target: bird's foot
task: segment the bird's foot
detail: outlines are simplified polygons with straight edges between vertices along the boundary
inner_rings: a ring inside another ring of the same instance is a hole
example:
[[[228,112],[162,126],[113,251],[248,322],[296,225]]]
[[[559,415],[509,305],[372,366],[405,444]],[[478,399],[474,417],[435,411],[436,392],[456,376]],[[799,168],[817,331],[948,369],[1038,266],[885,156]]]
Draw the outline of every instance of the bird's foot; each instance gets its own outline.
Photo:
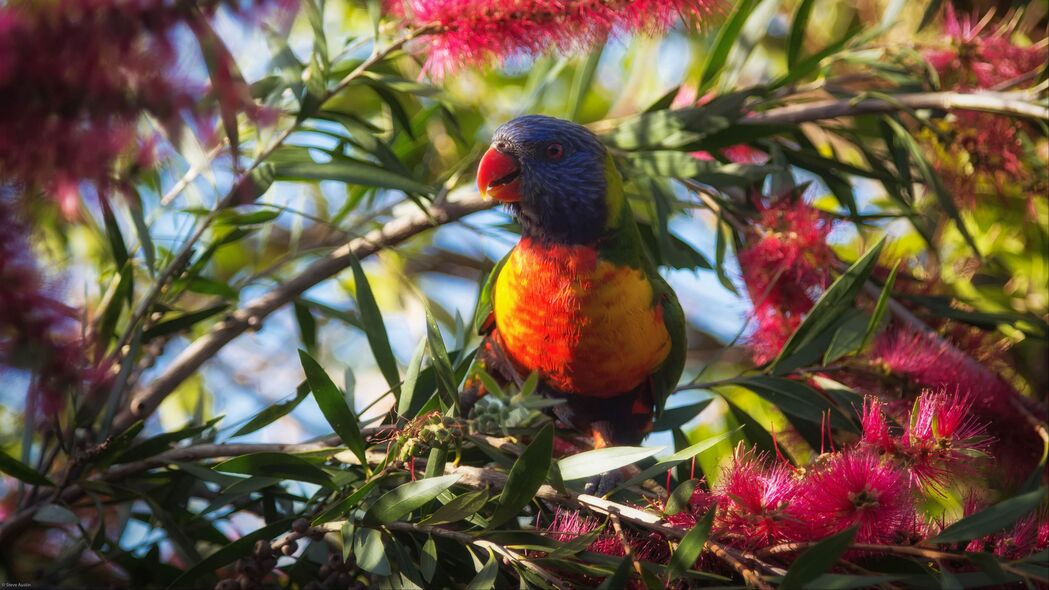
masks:
[[[611,492],[621,483],[625,480],[625,475],[621,469],[616,469],[589,478],[584,484],[584,493],[595,496],[602,497]]]

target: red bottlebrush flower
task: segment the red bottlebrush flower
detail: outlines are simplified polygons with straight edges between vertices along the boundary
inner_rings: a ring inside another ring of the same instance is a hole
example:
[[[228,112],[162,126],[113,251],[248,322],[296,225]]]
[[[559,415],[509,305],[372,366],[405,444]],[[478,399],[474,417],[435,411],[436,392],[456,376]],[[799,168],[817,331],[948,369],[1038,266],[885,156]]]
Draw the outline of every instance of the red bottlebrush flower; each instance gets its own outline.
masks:
[[[719,507],[714,526],[728,541],[749,548],[765,547],[780,541],[796,537],[799,524],[791,514],[792,502],[799,492],[799,484],[791,470],[784,464],[769,465],[763,456],[737,452],[733,465],[724,472],[722,479],[714,491]]]
[[[512,0],[501,2],[482,0],[405,0],[391,3],[391,13],[404,15],[407,21],[415,26],[436,25],[438,30],[426,40],[429,57],[424,68],[430,75],[439,78],[460,68],[465,64],[481,64],[501,61],[517,55],[538,55],[554,47],[564,51],[571,51],[591,44],[612,35],[636,31],[658,33],[667,30],[680,15],[698,19],[710,13],[717,0],[581,0],[570,2],[558,0]]]
[[[822,536],[830,535],[858,524],[857,542],[894,542],[910,535],[915,519],[914,500],[909,475],[892,464],[884,461],[874,453],[851,450],[831,457],[828,462],[806,478],[800,494],[794,503],[794,514],[808,527]]]
[[[762,206],[761,216],[751,228],[748,244],[738,255],[744,281],[755,308],[753,314],[759,326],[749,339],[756,362],[762,363],[772,359],[800,323],[803,315],[809,311],[822,290],[830,282],[830,270],[836,257],[825,241],[833,226],[827,217],[801,200],[783,198],[768,206]]]

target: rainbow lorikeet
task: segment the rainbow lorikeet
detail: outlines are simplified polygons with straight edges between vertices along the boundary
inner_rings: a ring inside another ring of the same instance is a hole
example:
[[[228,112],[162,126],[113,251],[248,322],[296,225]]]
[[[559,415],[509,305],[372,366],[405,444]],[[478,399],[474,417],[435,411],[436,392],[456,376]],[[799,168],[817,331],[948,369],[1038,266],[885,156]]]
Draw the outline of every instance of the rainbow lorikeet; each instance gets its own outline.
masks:
[[[478,168],[477,181],[482,195],[506,204],[521,226],[521,240],[494,270],[488,284],[492,309],[480,330],[486,335],[477,362],[495,377],[507,381],[537,372],[542,394],[567,400],[553,408],[556,416],[564,424],[593,436],[595,447],[638,444],[651,428],[654,410],[660,410],[682,373],[686,351],[684,315],[675,294],[659,274],[645,247],[624,193],[622,179],[609,152],[593,133],[579,124],[544,116],[530,115],[517,118],[499,127]],[[464,392],[464,403],[469,404],[485,393],[479,379],[470,379]]]

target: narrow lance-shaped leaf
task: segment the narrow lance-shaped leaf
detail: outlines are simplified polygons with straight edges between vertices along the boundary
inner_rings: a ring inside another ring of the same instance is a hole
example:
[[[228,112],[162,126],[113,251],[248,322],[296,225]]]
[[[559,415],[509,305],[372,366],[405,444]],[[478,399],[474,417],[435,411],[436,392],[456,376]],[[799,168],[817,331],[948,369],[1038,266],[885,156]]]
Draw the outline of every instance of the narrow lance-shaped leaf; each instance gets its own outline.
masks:
[[[281,478],[312,483],[324,486],[332,486],[331,479],[325,471],[303,459],[292,455],[275,452],[260,452],[240,456],[224,461],[213,467],[214,471]]]
[[[1034,511],[1041,503],[1049,488],[1044,487],[1033,491],[1019,495],[994,505],[986,509],[957,521],[943,530],[940,534],[929,540],[930,543],[952,543],[966,541],[999,531],[1008,527],[1025,515]]]
[[[707,513],[680,541],[672,556],[668,566],[667,575],[668,580],[672,580],[678,577],[693,566],[702,551],[707,540],[712,526],[715,513],[715,509],[711,508]]]
[[[893,289],[900,265],[898,261],[893,267],[886,281],[877,301],[876,305],[867,328],[862,347],[863,349],[870,344],[873,340],[881,326],[884,317],[889,305]]]
[[[800,554],[791,566],[781,582],[780,587],[785,588],[803,588],[832,567],[839,559],[851,543],[857,531],[857,527],[852,527],[842,532],[827,538],[821,541]]]
[[[574,480],[594,476],[626,466],[661,452],[665,447],[608,447],[584,452],[564,458],[558,461],[558,466],[563,480]]]
[[[853,302],[876,264],[886,241],[883,237],[826,290],[784,346],[779,355],[772,363],[773,372],[782,373],[793,369],[804,363],[806,359],[791,358],[796,351],[816,338],[841,318],[846,311],[854,308]]]
[[[720,28],[717,36],[705,62],[700,84],[700,95],[711,88],[724,66],[731,50],[751,13],[758,4],[757,0],[744,0],[736,5],[736,9],[726,22]]]
[[[249,553],[252,546],[259,540],[268,540],[289,529],[294,518],[287,518],[256,530],[224,546],[184,572],[169,584],[167,588],[183,588],[191,585],[190,583],[206,573],[211,572]]]
[[[395,357],[392,350],[381,314],[367,278],[359,261],[356,257],[351,257],[350,262],[354,277],[357,305],[366,336],[380,370],[392,390],[397,391],[400,386],[400,376]]]
[[[422,338],[417,346],[407,369],[406,375],[398,397],[397,410],[397,414],[402,417],[410,419],[414,417],[411,412],[415,398],[422,363],[426,348],[427,342],[426,338]]]
[[[382,496],[370,507],[365,515],[365,522],[382,523],[394,522],[428,503],[461,479],[461,473],[419,480],[404,484],[388,492]]]
[[[365,443],[360,431],[357,416],[347,404],[341,392],[321,366],[307,352],[299,350],[299,355],[306,377],[317,403],[329,424],[347,447],[356,455],[363,465],[367,465],[365,453]]]
[[[552,424],[547,423],[538,433],[514,464],[498,500],[498,505],[490,521],[490,527],[496,527],[517,515],[533,498],[545,480],[552,460],[554,430]]]
[[[454,409],[458,415],[459,401],[457,383],[443,339],[441,332],[431,312],[428,307],[426,311],[427,327],[428,331],[427,338],[433,369],[437,379],[437,384],[445,407]]]
[[[802,46],[804,42],[807,25],[815,3],[814,0],[802,0],[794,14],[793,21],[788,39],[787,56],[787,60],[788,66],[793,66],[798,60],[801,54]]]
[[[0,451],[0,471],[24,482],[31,484],[45,486],[52,486],[54,485],[48,478],[34,470],[30,467],[14,458]]]
[[[242,436],[258,430],[270,424],[291,412],[308,396],[311,390],[307,382],[303,381],[296,389],[295,396],[290,400],[272,405],[257,414],[234,433],[232,437]]]

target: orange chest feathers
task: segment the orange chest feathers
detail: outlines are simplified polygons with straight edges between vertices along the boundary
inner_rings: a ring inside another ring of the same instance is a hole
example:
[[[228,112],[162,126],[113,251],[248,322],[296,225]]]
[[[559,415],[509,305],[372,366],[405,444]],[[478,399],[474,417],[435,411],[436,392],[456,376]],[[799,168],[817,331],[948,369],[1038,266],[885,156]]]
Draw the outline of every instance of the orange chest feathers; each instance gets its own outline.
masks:
[[[505,264],[496,280],[493,303],[496,323],[506,353],[524,374],[537,371],[547,383],[564,392],[597,397],[609,397],[632,390],[654,372],[669,354],[671,341],[663,320],[661,306],[653,300],[652,285],[641,270],[600,260],[595,249],[584,246],[540,246],[529,240],[522,240]]]

